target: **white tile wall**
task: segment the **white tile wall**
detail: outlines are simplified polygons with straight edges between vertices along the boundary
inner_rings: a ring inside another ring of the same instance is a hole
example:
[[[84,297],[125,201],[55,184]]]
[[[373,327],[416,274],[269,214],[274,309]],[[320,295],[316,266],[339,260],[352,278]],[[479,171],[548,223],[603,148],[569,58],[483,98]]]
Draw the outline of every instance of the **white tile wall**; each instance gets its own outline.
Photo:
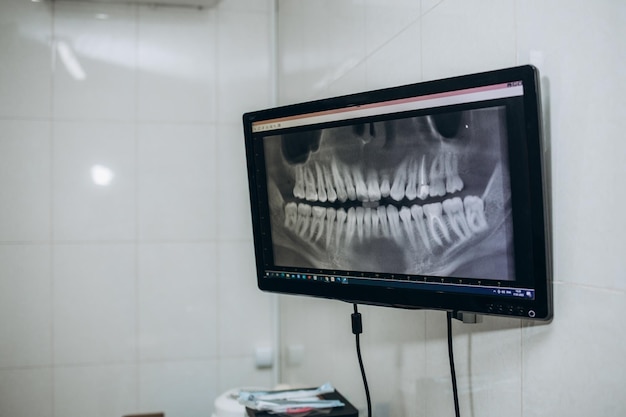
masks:
[[[133,124],[120,122],[88,121],[55,121],[53,131],[54,148],[52,160],[53,196],[53,227],[54,239],[58,241],[130,240],[135,238],[137,229],[136,208],[136,179],[135,130]],[[104,185],[98,176],[98,169],[111,174],[110,183]]]
[[[52,355],[52,305],[51,301],[52,283],[50,268],[51,252],[49,244],[33,244],[31,245],[0,245],[0,311],[0,327],[2,334],[0,341],[0,368],[41,367],[50,363]]]
[[[199,122],[216,122],[216,64],[217,17],[214,11],[200,13],[191,9],[173,9],[166,12],[160,8],[142,7],[139,11],[139,20],[137,58],[138,65],[137,94],[138,118],[147,121]]]
[[[166,416],[205,416],[212,408],[214,399],[220,394],[217,390],[217,359],[201,361],[186,361],[147,363],[141,365],[140,377],[139,410],[163,411]]]
[[[217,353],[218,303],[218,281],[206,279],[218,269],[216,244],[212,242],[205,243],[178,243],[146,244],[140,245],[138,258],[139,276],[138,290],[139,296],[139,350],[140,358],[145,361],[198,359],[215,358]]]
[[[272,296],[261,292],[257,289],[253,251],[253,244],[246,242],[234,242],[223,241],[218,248],[219,278],[219,291],[220,297],[217,301],[219,330],[218,342],[220,357],[245,357],[254,354],[254,349],[259,346],[269,346],[273,344],[271,323],[273,311],[272,306]]]
[[[2,41],[0,45],[0,54],[3,58],[3,64],[0,68],[0,98],[0,113],[4,118],[23,118],[34,119],[51,117],[52,90],[51,75],[52,77],[51,54],[49,44],[51,39],[52,17],[47,7],[29,2],[12,0],[4,2],[0,16],[0,26],[2,33]]]
[[[524,326],[523,337],[523,400],[525,416],[565,415],[571,416],[600,415],[618,415],[624,413],[625,402],[620,396],[620,387],[623,383],[626,360],[623,355],[622,342],[626,336],[626,326],[617,318],[624,305],[624,292],[558,283],[555,288],[555,319],[550,326]],[[552,393],[547,392],[552,386]]]
[[[515,5],[513,1],[497,1],[444,1],[422,19],[422,46],[421,53],[423,69],[423,76],[425,80],[457,75],[466,72],[476,72],[516,65],[515,44],[516,38]]]
[[[616,391],[626,383],[621,347],[626,340],[626,326],[615,309],[626,304],[623,255],[625,246],[619,232],[625,229],[621,208],[626,201],[615,185],[625,174],[621,160],[626,151],[621,132],[625,131],[624,113],[626,86],[622,79],[626,33],[622,21],[626,15],[626,4],[609,0],[575,4],[562,0],[556,2],[431,0],[381,2],[376,0],[361,2],[279,2],[280,44],[280,103],[292,103],[337,94],[347,90],[360,91],[533,62],[541,70],[548,160],[552,182],[553,240],[555,291],[555,320],[548,324],[522,324],[516,320],[486,317],[481,325],[454,324],[455,355],[462,415],[558,416],[617,415],[626,413],[626,403]],[[391,312],[381,308],[364,308],[363,354],[374,407],[380,415],[399,416],[453,415],[453,407],[445,333],[445,314],[440,312]],[[349,305],[299,297],[281,297],[281,332],[284,351],[294,344],[305,350],[304,361],[296,366],[284,360],[284,380],[295,384],[314,385],[330,378],[364,412],[365,401],[349,324]],[[339,27],[319,20],[333,13],[346,21]],[[343,42],[363,33],[363,38],[347,48]],[[348,68],[340,77],[326,77]],[[356,64],[351,67],[344,63],[352,58]],[[334,58],[343,53],[343,62]],[[389,26],[381,18],[387,15]]]
[[[132,121],[136,116],[135,79],[134,70],[136,69],[137,51],[135,8],[127,5],[58,2],[54,4],[54,39],[52,45],[54,55],[53,100],[53,110],[55,119],[70,120],[98,119]],[[67,57],[66,49],[72,51],[73,57]]]
[[[219,7],[223,5],[226,9],[220,15],[219,24],[219,35],[217,45],[217,70],[219,81],[217,88],[220,99],[220,103],[217,109],[217,116],[222,123],[231,123],[238,128],[238,136],[233,136],[231,140],[241,143],[241,115],[245,112],[269,107],[272,94],[272,85],[269,81],[272,62],[268,58],[271,52],[270,43],[252,42],[248,33],[254,33],[256,38],[268,39],[271,35],[271,28],[266,20],[258,19],[258,13],[250,12],[242,13],[227,8],[230,2],[223,2]],[[246,27],[248,31],[241,31],[240,27]],[[265,2],[259,1],[259,6]],[[248,9],[255,10],[250,5]]]
[[[211,124],[140,124],[138,128],[138,190],[137,194],[139,231],[140,238],[148,240],[179,240],[214,239],[216,235],[217,175],[216,167],[218,158],[216,152],[215,126]]]
[[[50,208],[51,198],[51,183],[50,179],[51,167],[50,155],[51,151],[50,122],[46,121],[6,120],[0,120],[0,151],[3,161],[0,171],[0,186],[2,198],[0,200],[0,242],[21,241],[45,241],[50,238],[51,228]]]
[[[164,411],[168,417],[211,416],[214,399],[225,389],[248,384],[269,387],[273,380],[272,370],[255,368],[254,344],[273,342],[273,298],[255,290],[241,112],[270,105],[270,0],[223,0],[213,9],[157,7],[90,2],[36,2],[9,0],[0,2],[0,346],[0,416],[119,416],[136,413]],[[252,313],[256,321],[251,332],[232,331]]]
[[[135,244],[111,243],[95,243],[93,244],[77,244],[55,245],[53,261],[53,279],[54,357],[55,363],[65,365],[122,362],[130,362],[135,359],[137,327],[136,319],[137,301],[135,278],[136,273],[135,256]]]
[[[4,368],[0,370],[0,383],[2,399],[0,403],[0,411],[3,415],[19,417],[40,416],[50,417],[54,416],[52,407],[54,386],[53,381],[53,370],[48,367],[40,367],[36,368],[8,369]]]
[[[58,416],[79,417],[87,415],[94,416],[123,416],[131,410],[137,410],[137,373],[135,365],[123,364],[110,364],[106,365],[99,365],[64,367],[57,367],[54,374],[54,415]]]

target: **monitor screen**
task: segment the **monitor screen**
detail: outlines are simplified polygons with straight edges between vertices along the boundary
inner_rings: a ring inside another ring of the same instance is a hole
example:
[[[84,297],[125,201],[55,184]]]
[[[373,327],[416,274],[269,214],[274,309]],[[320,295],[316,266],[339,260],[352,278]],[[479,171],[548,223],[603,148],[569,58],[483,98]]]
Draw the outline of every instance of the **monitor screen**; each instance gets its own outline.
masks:
[[[523,66],[354,94],[246,113],[243,117],[258,283],[260,290],[323,297],[359,303],[409,308],[424,308],[543,319],[551,318],[551,288],[544,195],[538,73],[534,67]]]

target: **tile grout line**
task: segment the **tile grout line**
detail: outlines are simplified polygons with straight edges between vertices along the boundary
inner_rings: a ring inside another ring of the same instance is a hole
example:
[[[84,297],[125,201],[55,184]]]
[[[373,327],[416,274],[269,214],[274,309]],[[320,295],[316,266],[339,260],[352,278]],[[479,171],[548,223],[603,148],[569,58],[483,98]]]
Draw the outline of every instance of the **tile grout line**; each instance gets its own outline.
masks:
[[[55,237],[54,224],[55,178],[55,117],[54,119],[55,109],[54,102],[56,86],[55,82],[56,64],[55,40],[56,30],[56,14],[55,3],[50,4],[50,28],[51,40],[49,44],[50,51],[50,78],[49,129],[50,157],[50,174],[49,219],[50,223],[49,228],[49,243],[50,247],[49,258],[50,290],[50,360],[51,370],[50,381],[51,385],[50,390],[50,394],[51,408],[50,413],[52,417],[56,416],[56,383],[57,377],[56,372],[55,353],[56,329],[55,322],[56,316],[55,301],[55,292],[56,276],[54,267],[56,250],[54,241]]]
[[[134,65],[135,69],[134,74],[134,105],[135,109],[134,120],[134,160],[135,170],[134,174],[135,186],[134,195],[135,209],[135,251],[134,255],[135,269],[135,371],[135,405],[136,411],[140,410],[141,398],[141,372],[140,333],[141,320],[140,313],[140,286],[139,237],[140,233],[139,197],[140,172],[139,167],[139,112],[139,62],[140,22],[140,12],[139,8],[136,4],[134,7],[134,40],[135,60]]]

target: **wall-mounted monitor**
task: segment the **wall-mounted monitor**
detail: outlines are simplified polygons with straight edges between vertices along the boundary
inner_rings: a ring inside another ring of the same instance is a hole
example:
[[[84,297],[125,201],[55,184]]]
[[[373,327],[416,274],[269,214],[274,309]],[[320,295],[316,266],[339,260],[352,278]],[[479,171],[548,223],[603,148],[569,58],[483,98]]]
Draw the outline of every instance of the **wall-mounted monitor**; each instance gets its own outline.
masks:
[[[546,320],[552,318],[551,278],[542,157],[541,120],[538,72],[531,66],[522,66],[331,98],[251,112],[243,116],[258,285],[263,291],[323,297],[354,303],[511,316]]]

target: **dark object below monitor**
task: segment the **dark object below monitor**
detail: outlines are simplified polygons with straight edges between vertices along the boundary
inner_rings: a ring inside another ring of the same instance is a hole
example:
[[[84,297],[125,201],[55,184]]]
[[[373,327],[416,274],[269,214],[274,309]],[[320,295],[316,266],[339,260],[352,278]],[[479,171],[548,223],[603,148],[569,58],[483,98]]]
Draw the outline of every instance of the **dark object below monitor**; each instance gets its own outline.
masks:
[[[264,411],[259,411],[246,407],[246,412],[249,417],[262,417],[285,416],[301,416],[312,417],[316,416],[335,417],[358,417],[358,410],[343,396],[336,390],[334,392],[320,395],[319,397],[324,400],[338,400],[345,404],[343,407],[338,407],[330,409],[314,410],[309,412],[296,414],[275,414]]]

